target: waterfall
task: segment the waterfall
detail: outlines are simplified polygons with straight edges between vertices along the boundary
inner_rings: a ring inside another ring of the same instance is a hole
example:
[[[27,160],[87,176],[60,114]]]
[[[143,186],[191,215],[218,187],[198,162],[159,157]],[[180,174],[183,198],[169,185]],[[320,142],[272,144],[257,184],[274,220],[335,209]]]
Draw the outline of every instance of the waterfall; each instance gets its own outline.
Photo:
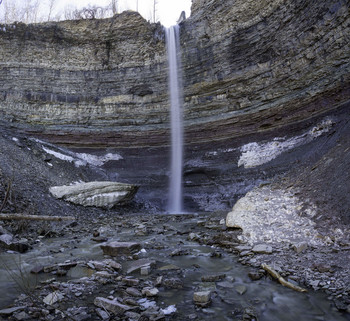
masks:
[[[169,83],[171,120],[171,170],[169,192],[169,200],[168,209],[170,213],[181,213],[183,209],[182,190],[182,179],[183,157],[183,133],[182,114],[183,102],[182,85],[181,66],[180,51],[179,30],[179,26],[178,25],[170,27],[166,31],[166,37],[169,71]]]

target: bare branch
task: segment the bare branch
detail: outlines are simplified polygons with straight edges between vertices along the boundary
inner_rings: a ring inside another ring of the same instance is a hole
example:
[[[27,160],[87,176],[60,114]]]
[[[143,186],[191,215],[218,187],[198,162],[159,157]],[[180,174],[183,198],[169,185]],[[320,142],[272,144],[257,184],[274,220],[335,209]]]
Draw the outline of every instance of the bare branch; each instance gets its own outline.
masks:
[[[60,221],[75,220],[76,218],[72,216],[54,216],[34,215],[29,215],[20,213],[14,214],[2,214],[1,212],[0,217],[0,221],[3,220],[34,220],[53,221]]]

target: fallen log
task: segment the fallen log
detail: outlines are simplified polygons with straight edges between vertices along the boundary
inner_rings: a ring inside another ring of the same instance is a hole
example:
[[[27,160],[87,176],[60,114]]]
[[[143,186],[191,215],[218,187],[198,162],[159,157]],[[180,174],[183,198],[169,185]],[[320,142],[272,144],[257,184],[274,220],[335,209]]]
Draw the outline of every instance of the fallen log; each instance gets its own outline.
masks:
[[[75,217],[71,216],[52,216],[32,215],[28,215],[19,213],[17,214],[0,214],[0,221],[3,220],[34,220],[53,221],[60,221],[75,220]]]
[[[268,265],[263,263],[262,265],[261,265],[264,270],[269,273],[272,277],[276,279],[284,286],[299,292],[307,292],[307,290],[303,288],[293,284],[285,280],[278,272],[273,269]]]

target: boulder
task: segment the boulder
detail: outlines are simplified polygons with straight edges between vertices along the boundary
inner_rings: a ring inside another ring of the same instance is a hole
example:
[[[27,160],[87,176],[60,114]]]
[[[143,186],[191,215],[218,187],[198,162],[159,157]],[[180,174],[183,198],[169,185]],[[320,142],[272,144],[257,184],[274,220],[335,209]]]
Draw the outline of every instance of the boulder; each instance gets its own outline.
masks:
[[[85,206],[95,206],[109,209],[117,205],[121,205],[130,202],[133,198],[138,189],[138,186],[116,182],[104,181],[92,181],[94,182],[80,183],[72,185],[54,186],[49,189],[50,193],[56,198],[65,200],[77,204]]]
[[[195,292],[193,296],[193,300],[196,305],[204,307],[208,305],[211,301],[211,291],[207,290],[209,291],[201,291]]]
[[[122,255],[130,255],[140,250],[142,246],[138,243],[134,242],[122,242],[114,241],[109,243],[100,246],[103,251],[105,255],[115,256]]]

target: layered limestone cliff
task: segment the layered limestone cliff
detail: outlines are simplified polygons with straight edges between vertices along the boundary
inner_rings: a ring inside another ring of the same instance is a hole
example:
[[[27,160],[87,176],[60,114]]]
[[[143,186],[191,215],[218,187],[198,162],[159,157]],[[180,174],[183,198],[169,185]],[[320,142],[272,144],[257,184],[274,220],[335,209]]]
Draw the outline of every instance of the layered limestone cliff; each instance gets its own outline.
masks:
[[[224,139],[231,136],[274,128],[300,121],[336,107],[349,100],[350,94],[349,5],[348,1],[308,1],[304,0],[290,1],[275,0],[271,1],[225,1],[223,6],[216,1],[193,0],[192,17],[184,23],[182,36],[185,67],[186,115],[188,134],[193,140]],[[199,127],[205,130],[206,137],[198,136]]]
[[[304,0],[242,1],[193,0],[192,16],[181,24],[181,37],[185,95],[185,127],[187,144],[227,139],[249,133],[255,133],[295,123],[335,108],[349,100],[350,92],[349,4],[346,0],[308,1]],[[0,26],[0,106],[1,118],[47,139],[59,143],[93,146],[163,146],[169,143],[169,114],[167,86],[167,68],[164,31],[160,24],[150,24],[135,12],[125,12],[110,19],[98,20],[70,21],[32,25],[17,24]]]
[[[155,125],[160,132],[165,127],[164,120],[168,118],[167,105],[166,55],[164,47],[163,28],[158,24],[151,25],[136,12],[125,12],[110,19],[69,21],[31,25],[17,24],[0,26],[0,107],[2,118],[13,123],[31,125],[26,128],[60,143],[99,145],[108,144],[107,137],[112,134],[110,141],[119,144],[148,144],[139,129],[152,132]],[[137,138],[130,139],[128,133],[130,133]]]

